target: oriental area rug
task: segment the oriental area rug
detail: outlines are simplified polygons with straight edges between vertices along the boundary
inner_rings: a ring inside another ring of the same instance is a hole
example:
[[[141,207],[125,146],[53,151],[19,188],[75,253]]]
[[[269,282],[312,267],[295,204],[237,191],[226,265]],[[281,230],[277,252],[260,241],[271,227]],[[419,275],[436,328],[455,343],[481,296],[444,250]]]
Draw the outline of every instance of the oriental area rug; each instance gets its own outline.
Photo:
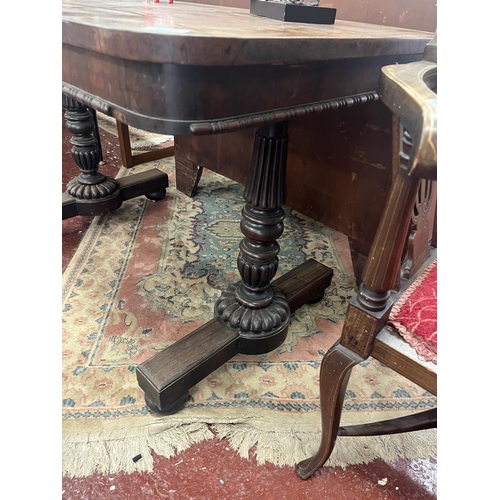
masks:
[[[347,237],[286,207],[285,231],[279,241],[281,247],[278,277],[311,257],[334,269],[333,281],[321,302],[303,307],[294,313],[286,341],[275,351],[260,356],[237,355],[191,389],[185,408],[171,416],[156,416],[149,411],[136,379],[136,366],[213,318],[214,303],[226,285],[240,279],[235,262],[241,237],[239,226],[244,187],[205,169],[196,197],[190,198],[175,189],[174,158],[166,159],[119,172],[122,177],[154,166],[168,173],[170,186],[164,199],[155,203],[142,197],[129,200],[113,213],[95,218],[62,277],[62,417],[63,475],[73,476],[153,470],[152,450],[168,458],[196,443],[208,439],[227,438],[230,445],[244,457],[255,456],[259,464],[293,465],[316,452],[320,441],[319,370],[322,356],[340,336],[347,305],[356,290]],[[437,406],[435,397],[371,358],[354,368],[347,389],[341,425],[347,425],[395,417]],[[419,458],[437,454],[435,429],[398,435],[373,437],[340,437],[328,465],[345,465],[368,462],[380,457],[388,462],[401,457]]]

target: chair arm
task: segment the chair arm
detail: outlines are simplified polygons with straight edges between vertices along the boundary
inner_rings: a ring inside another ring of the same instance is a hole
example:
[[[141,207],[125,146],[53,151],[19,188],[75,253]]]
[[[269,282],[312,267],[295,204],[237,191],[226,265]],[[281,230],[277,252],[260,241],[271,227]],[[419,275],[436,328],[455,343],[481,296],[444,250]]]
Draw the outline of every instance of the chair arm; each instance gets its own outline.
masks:
[[[382,68],[378,92],[382,101],[399,120],[409,133],[413,142],[412,146],[407,174],[430,179],[436,179],[437,173],[437,63],[423,60],[407,64],[386,66]]]

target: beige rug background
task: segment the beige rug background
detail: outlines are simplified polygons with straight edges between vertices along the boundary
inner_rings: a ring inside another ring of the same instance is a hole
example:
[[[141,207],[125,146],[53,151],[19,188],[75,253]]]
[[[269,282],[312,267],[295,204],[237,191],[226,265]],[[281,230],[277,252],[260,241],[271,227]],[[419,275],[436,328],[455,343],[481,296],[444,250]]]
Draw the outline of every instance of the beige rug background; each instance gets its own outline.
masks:
[[[281,239],[280,272],[286,272],[311,256],[334,268],[334,280],[321,303],[299,309],[292,319],[287,341],[275,351],[261,356],[237,356],[192,388],[186,408],[174,415],[159,418],[148,411],[136,380],[135,367],[159,350],[172,343],[213,317],[213,305],[223,286],[239,278],[235,261],[239,239],[239,213],[243,204],[242,187],[207,170],[202,177],[198,195],[192,200],[176,190],[173,157],[153,164],[170,175],[167,198],[154,204],[143,197],[127,201],[113,214],[96,217],[62,279],[63,423],[63,473],[70,476],[87,476],[96,471],[104,473],[151,471],[153,466],[152,450],[168,458],[202,440],[227,437],[231,446],[246,458],[253,449],[259,464],[292,465],[316,452],[320,440],[319,369],[322,356],[340,335],[347,302],[356,290],[346,237],[298,213],[287,209],[286,229]],[[344,405],[342,426],[394,417],[436,406],[436,398],[371,358],[353,370]],[[367,462],[379,457],[389,461],[400,457],[417,458],[436,455],[436,432],[432,430],[391,436],[340,438],[328,465],[344,465]],[[129,175],[153,165],[142,165],[130,170],[122,169],[119,175]],[[137,463],[131,459],[139,454],[143,456]]]

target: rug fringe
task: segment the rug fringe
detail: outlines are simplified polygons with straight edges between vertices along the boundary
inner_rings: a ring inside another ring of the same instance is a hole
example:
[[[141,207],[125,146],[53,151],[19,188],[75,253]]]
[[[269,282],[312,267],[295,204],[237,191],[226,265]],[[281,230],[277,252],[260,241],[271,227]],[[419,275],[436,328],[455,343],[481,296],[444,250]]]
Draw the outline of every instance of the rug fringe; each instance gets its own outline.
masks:
[[[214,435],[207,424],[199,423],[190,423],[192,424],[179,425],[154,434],[139,436],[124,437],[119,439],[103,440],[86,439],[85,436],[80,435],[77,440],[67,440],[63,442],[62,449],[63,476],[76,477],[87,477],[95,473],[106,474],[115,474],[121,472],[129,474],[135,472],[153,472],[153,458],[151,450],[163,457],[170,458],[187,449],[191,446],[202,441],[213,439]],[[132,460],[140,455],[136,461]]]
[[[295,466],[298,462],[315,454],[318,450],[321,438],[321,432],[292,431],[288,432],[263,431],[247,425],[229,425],[225,424],[213,426],[218,439],[227,438],[231,446],[243,458],[249,459],[249,453],[253,449],[257,463],[263,465],[268,462],[278,466]],[[413,459],[430,457],[437,455],[436,434],[436,429],[391,435],[360,437],[338,437],[333,453],[325,465],[345,467],[349,465],[368,463],[378,458],[390,462],[400,458]]]
[[[63,475],[71,477],[86,477],[95,473],[108,474],[142,472],[152,472],[154,463],[151,451],[167,458],[174,457],[194,444],[210,439],[227,439],[230,446],[244,459],[249,459],[251,450],[259,466],[269,463],[279,466],[295,466],[298,462],[315,454],[318,449],[321,437],[321,432],[295,431],[280,432],[261,430],[249,425],[217,424],[212,426],[200,423],[193,423],[173,427],[154,434],[101,441],[86,440],[80,436],[78,441],[67,441],[63,443]],[[339,437],[332,455],[325,465],[345,467],[351,465],[367,463],[379,458],[389,463],[400,458],[413,459],[424,458],[437,455],[436,429],[392,435],[362,437]],[[142,455],[135,463],[133,458]]]

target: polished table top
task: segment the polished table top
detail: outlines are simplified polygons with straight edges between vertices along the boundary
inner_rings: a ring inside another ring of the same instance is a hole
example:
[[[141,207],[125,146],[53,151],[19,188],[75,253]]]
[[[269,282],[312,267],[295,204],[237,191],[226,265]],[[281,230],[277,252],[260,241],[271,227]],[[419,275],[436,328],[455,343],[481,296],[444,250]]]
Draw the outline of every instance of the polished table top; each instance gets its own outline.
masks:
[[[423,36],[429,41],[432,34],[406,29],[338,20],[332,25],[317,25],[283,22],[257,16],[243,9],[181,2],[172,4],[165,3],[147,4],[142,0],[86,0],[82,2],[63,0],[63,13],[62,38],[65,43],[127,58],[156,62],[201,65],[292,64],[352,57],[362,57],[386,54],[396,54],[421,53]],[[126,45],[122,43],[123,36],[127,36],[130,42]]]
[[[157,132],[187,135],[195,133],[197,123],[266,112],[375,90],[381,64],[390,64],[402,58],[419,59],[432,34],[426,32],[337,20],[334,25],[316,25],[282,22],[253,15],[242,9],[186,3],[146,3],[142,0],[104,1],[100,0],[62,1],[63,82],[92,96],[98,108],[131,125]],[[382,58],[376,66],[375,78],[366,78],[357,73],[357,68],[376,58]],[[353,82],[348,86],[337,84],[341,75],[348,75]]]

